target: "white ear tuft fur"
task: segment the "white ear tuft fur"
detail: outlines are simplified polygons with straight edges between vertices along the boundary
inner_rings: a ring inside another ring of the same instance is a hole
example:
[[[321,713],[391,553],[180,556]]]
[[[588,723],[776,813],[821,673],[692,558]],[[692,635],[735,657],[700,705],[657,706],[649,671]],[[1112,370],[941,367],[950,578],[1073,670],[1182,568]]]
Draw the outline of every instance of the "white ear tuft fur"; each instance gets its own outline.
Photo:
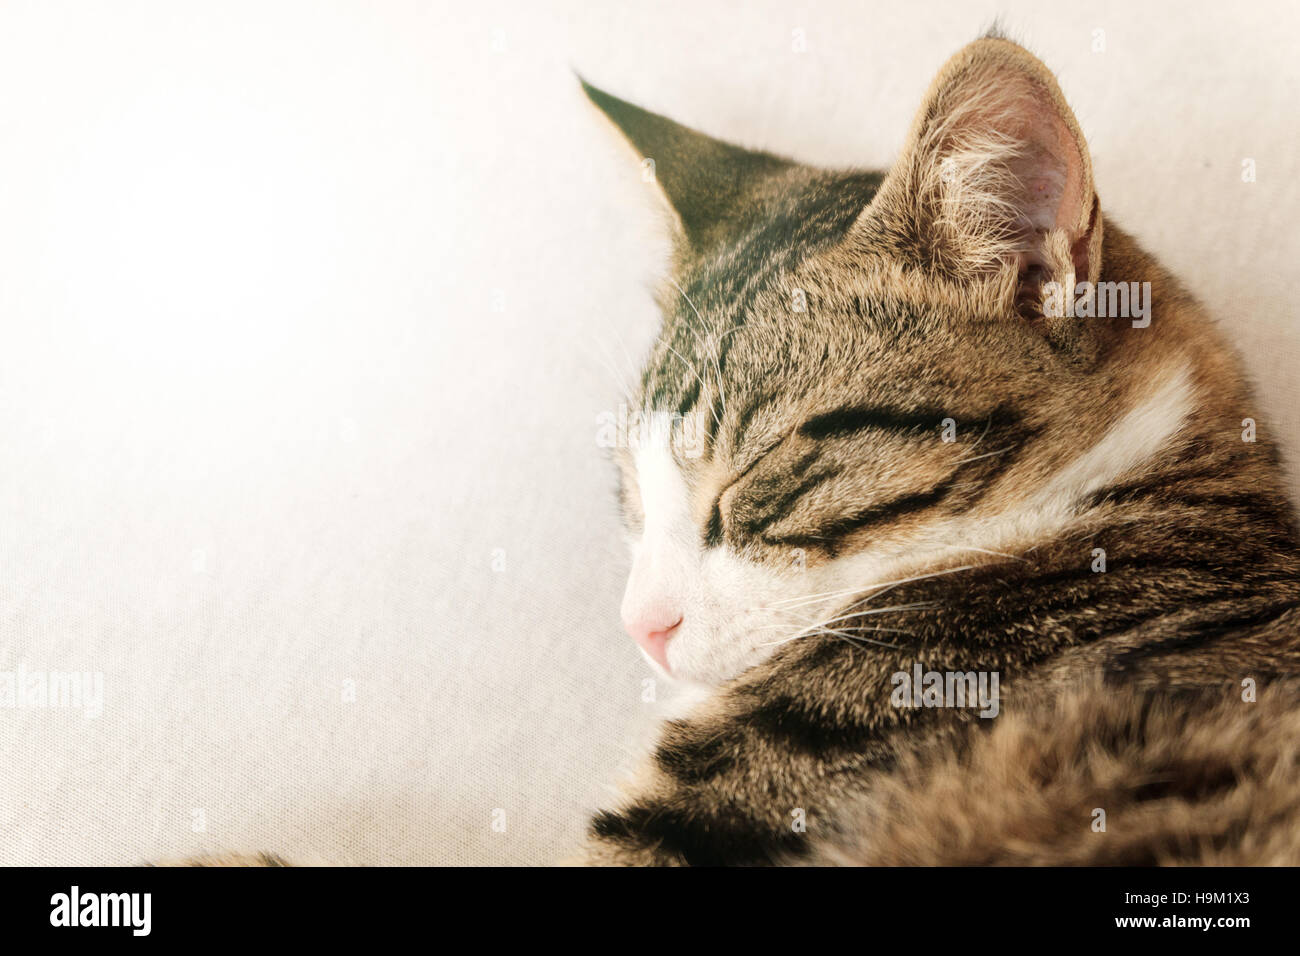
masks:
[[[1099,264],[1100,223],[1087,148],[1076,122],[1048,69],[1020,46],[1002,39],[986,38],[969,45],[952,58],[936,79],[916,119],[907,148],[866,215],[882,219],[889,234],[913,238],[921,257],[933,266],[963,279],[1002,271],[1010,266],[1064,283],[1094,277]]]

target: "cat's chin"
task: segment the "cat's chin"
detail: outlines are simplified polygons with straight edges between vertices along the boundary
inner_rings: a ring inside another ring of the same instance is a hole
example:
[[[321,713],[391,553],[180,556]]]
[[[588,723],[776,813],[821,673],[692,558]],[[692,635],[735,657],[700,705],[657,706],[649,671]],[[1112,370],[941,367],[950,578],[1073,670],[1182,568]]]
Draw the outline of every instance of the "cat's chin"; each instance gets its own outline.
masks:
[[[672,653],[667,654],[668,667],[664,666],[643,648],[639,648],[642,658],[658,680],[664,681],[672,688],[709,690],[725,682],[728,678],[724,676],[719,676],[715,669],[702,670],[694,666],[688,655],[682,655],[689,659],[674,663]]]
[[[737,638],[727,635],[711,635],[704,641],[690,639],[699,635],[683,635],[677,646],[670,645],[667,650],[668,669],[663,668],[643,651],[643,655],[657,674],[677,684],[703,688],[713,688],[732,680],[768,657],[773,649],[769,647],[747,647]]]
[[[681,672],[669,672],[651,663],[656,681],[661,683],[666,693],[666,700],[688,707],[692,703],[710,697],[727,680],[712,678],[707,676]]]

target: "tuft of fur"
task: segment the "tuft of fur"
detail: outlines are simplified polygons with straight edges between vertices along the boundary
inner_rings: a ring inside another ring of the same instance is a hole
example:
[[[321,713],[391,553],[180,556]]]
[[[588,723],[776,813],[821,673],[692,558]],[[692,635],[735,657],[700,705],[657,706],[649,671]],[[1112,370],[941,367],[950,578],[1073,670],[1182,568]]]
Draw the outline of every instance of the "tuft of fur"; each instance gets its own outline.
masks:
[[[876,774],[864,781],[864,796],[831,824],[805,862],[815,865],[923,866],[942,865],[1090,865],[1123,866],[1186,865],[1300,865],[1300,684],[1291,681],[1262,689],[1256,702],[1247,702],[1232,684],[1179,695],[1093,683],[1068,690],[1055,699],[1006,713],[988,733],[969,731],[957,740],[928,741],[902,757],[893,772]]]
[[[1031,264],[1042,267],[1044,273],[1073,288],[1076,278],[1095,280],[1102,235],[1100,209],[1093,187],[1092,165],[1084,137],[1053,76],[1031,54],[1015,43],[992,35],[965,48],[946,64],[935,79],[915,119],[908,144],[874,206],[862,216],[871,233],[904,238],[914,261],[930,272],[968,283],[1005,270],[1018,271]]]
[[[276,854],[267,852],[249,853],[227,852],[205,854],[176,861],[166,861],[147,864],[153,866],[210,867],[217,868],[235,867],[274,868],[297,866],[302,864],[288,862]]]

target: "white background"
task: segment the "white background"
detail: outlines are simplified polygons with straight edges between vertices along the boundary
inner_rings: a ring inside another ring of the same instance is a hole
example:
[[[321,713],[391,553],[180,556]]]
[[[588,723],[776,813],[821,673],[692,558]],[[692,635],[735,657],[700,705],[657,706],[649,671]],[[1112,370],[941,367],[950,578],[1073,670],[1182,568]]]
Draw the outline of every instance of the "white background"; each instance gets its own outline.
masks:
[[[294,857],[370,863],[540,863],[565,855],[651,717],[641,683],[650,674],[619,627],[617,610],[625,569],[611,469],[595,441],[597,413],[613,409],[656,320],[649,293],[666,249],[637,168],[580,97],[573,74],[716,135],[827,165],[887,165],[933,72],[996,16],[1055,68],[1092,144],[1102,204],[1211,306],[1262,386],[1259,417],[1297,457],[1298,113],[1300,28],[1292,3],[674,3],[0,2],[0,670],[90,670],[105,675],[104,713],[0,708],[0,863],[131,863],[213,848],[274,850]],[[1242,159],[1256,160],[1257,183],[1241,182]]]

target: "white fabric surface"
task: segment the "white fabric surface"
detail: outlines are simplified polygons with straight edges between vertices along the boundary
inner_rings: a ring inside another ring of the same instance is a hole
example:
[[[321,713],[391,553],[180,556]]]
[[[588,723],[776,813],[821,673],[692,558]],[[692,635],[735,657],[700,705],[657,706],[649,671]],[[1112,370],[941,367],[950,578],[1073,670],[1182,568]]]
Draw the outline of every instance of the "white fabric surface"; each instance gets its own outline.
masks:
[[[612,408],[656,322],[649,291],[666,251],[637,170],[580,98],[572,68],[609,90],[715,134],[822,164],[887,165],[938,65],[997,16],[1054,67],[1091,140],[1102,205],[1186,281],[1220,318],[1261,384],[1259,416],[1296,462],[1298,325],[1291,285],[1300,256],[1295,6],[1285,1],[1236,4],[851,3],[504,3],[68,3],[0,4],[0,670],[100,672],[104,711],[0,707],[0,863],[127,863],[223,847],[363,863],[537,863],[563,856],[650,720],[645,667],[617,623],[625,560],[610,468],[595,441],[596,415]],[[1257,182],[1241,182],[1244,158],[1256,160]]]

